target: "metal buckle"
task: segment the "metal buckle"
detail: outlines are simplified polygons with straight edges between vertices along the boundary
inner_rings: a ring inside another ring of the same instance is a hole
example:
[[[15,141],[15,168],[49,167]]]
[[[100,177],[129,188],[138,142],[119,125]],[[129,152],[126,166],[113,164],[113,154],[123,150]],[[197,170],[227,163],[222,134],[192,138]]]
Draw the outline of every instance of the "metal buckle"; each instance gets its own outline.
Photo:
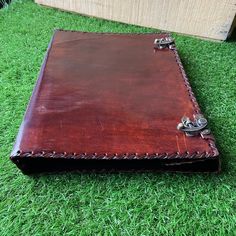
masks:
[[[175,42],[173,38],[171,37],[163,37],[165,38],[155,39],[154,42],[154,48],[157,49],[166,49],[164,48],[174,49],[175,47]]]
[[[206,129],[206,127],[208,123],[206,119],[200,114],[196,114],[195,116],[194,114],[194,119],[192,122],[189,117],[183,116],[185,117],[182,117],[181,121],[182,122],[177,125],[177,129],[185,133],[187,137],[188,136],[196,136],[200,134],[202,138],[203,136],[203,139],[205,135],[209,135],[210,134],[210,130],[208,129]]]

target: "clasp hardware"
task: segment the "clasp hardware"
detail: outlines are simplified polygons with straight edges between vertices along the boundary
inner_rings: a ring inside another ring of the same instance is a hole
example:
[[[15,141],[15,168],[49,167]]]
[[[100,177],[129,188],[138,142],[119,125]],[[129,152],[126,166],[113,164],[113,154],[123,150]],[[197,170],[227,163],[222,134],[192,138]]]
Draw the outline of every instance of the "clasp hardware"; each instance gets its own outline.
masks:
[[[157,49],[166,49],[164,48],[174,49],[175,47],[175,42],[173,38],[171,37],[163,37],[165,38],[155,39],[154,42],[154,48]]]
[[[185,117],[187,116],[182,117],[181,121],[182,122],[177,125],[177,129],[185,133],[187,137],[188,136],[196,136],[200,134],[203,139],[205,135],[209,135],[210,134],[210,130],[206,128],[206,127],[208,123],[206,119],[200,114],[196,114],[195,116],[194,114],[194,119],[192,122],[189,117]]]

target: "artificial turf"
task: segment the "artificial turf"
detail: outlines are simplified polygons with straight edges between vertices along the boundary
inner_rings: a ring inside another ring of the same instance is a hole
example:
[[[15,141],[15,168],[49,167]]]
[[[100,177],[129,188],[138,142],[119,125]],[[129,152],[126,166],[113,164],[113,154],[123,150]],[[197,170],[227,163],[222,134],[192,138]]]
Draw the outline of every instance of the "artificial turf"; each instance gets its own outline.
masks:
[[[179,52],[194,91],[202,110],[210,122],[210,127],[217,140],[217,144],[222,158],[222,174],[196,174],[192,175],[163,173],[123,173],[113,174],[77,173],[54,174],[50,175],[25,176],[10,162],[9,157],[16,135],[33,88],[49,41],[55,28],[85,31],[108,32],[155,32],[155,30],[97,19],[46,8],[37,5],[30,0],[13,2],[9,7],[0,10],[0,146],[0,235],[124,235],[236,235],[236,58],[236,45],[234,41],[220,43],[174,34]]]

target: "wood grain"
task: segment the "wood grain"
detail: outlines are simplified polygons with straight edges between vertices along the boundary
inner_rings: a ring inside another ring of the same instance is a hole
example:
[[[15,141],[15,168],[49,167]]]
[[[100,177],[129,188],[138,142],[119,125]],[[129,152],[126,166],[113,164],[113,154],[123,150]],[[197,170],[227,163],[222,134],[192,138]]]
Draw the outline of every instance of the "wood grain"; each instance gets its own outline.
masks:
[[[35,0],[35,2],[44,5],[57,8],[68,11],[76,12],[87,15],[121,22],[160,29],[208,38],[220,40],[225,40],[230,30],[236,11],[236,0],[180,0],[128,0],[124,1],[116,0]]]

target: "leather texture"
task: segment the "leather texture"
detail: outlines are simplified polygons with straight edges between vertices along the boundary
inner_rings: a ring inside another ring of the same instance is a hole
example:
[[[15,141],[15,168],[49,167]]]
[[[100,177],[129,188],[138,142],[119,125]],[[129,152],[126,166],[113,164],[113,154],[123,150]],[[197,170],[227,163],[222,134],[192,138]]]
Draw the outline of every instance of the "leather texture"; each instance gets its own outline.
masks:
[[[202,162],[204,167],[204,161],[213,162],[206,168],[201,167],[196,171],[219,171],[219,157],[212,136],[208,139],[204,139],[199,136],[195,137],[189,137],[175,128],[183,115],[191,117],[195,114],[200,112],[200,110],[187,79],[176,49],[153,50],[153,40],[166,36],[165,34],[123,34],[89,33],[57,30],[54,34],[24,118],[13,150],[10,158],[25,172],[31,168],[35,171],[46,168],[51,159],[51,167],[59,160],[72,160],[80,166],[79,160],[83,160],[87,166],[93,165],[92,160],[113,160],[113,169],[117,166],[115,160],[147,160],[157,160],[156,169],[168,170],[167,166],[173,163],[180,166],[173,170],[181,171],[181,163],[188,162],[187,167],[182,171],[191,171],[191,164]],[[93,170],[100,164],[94,164]],[[121,167],[126,165],[125,161]],[[145,164],[140,166],[145,168]]]

